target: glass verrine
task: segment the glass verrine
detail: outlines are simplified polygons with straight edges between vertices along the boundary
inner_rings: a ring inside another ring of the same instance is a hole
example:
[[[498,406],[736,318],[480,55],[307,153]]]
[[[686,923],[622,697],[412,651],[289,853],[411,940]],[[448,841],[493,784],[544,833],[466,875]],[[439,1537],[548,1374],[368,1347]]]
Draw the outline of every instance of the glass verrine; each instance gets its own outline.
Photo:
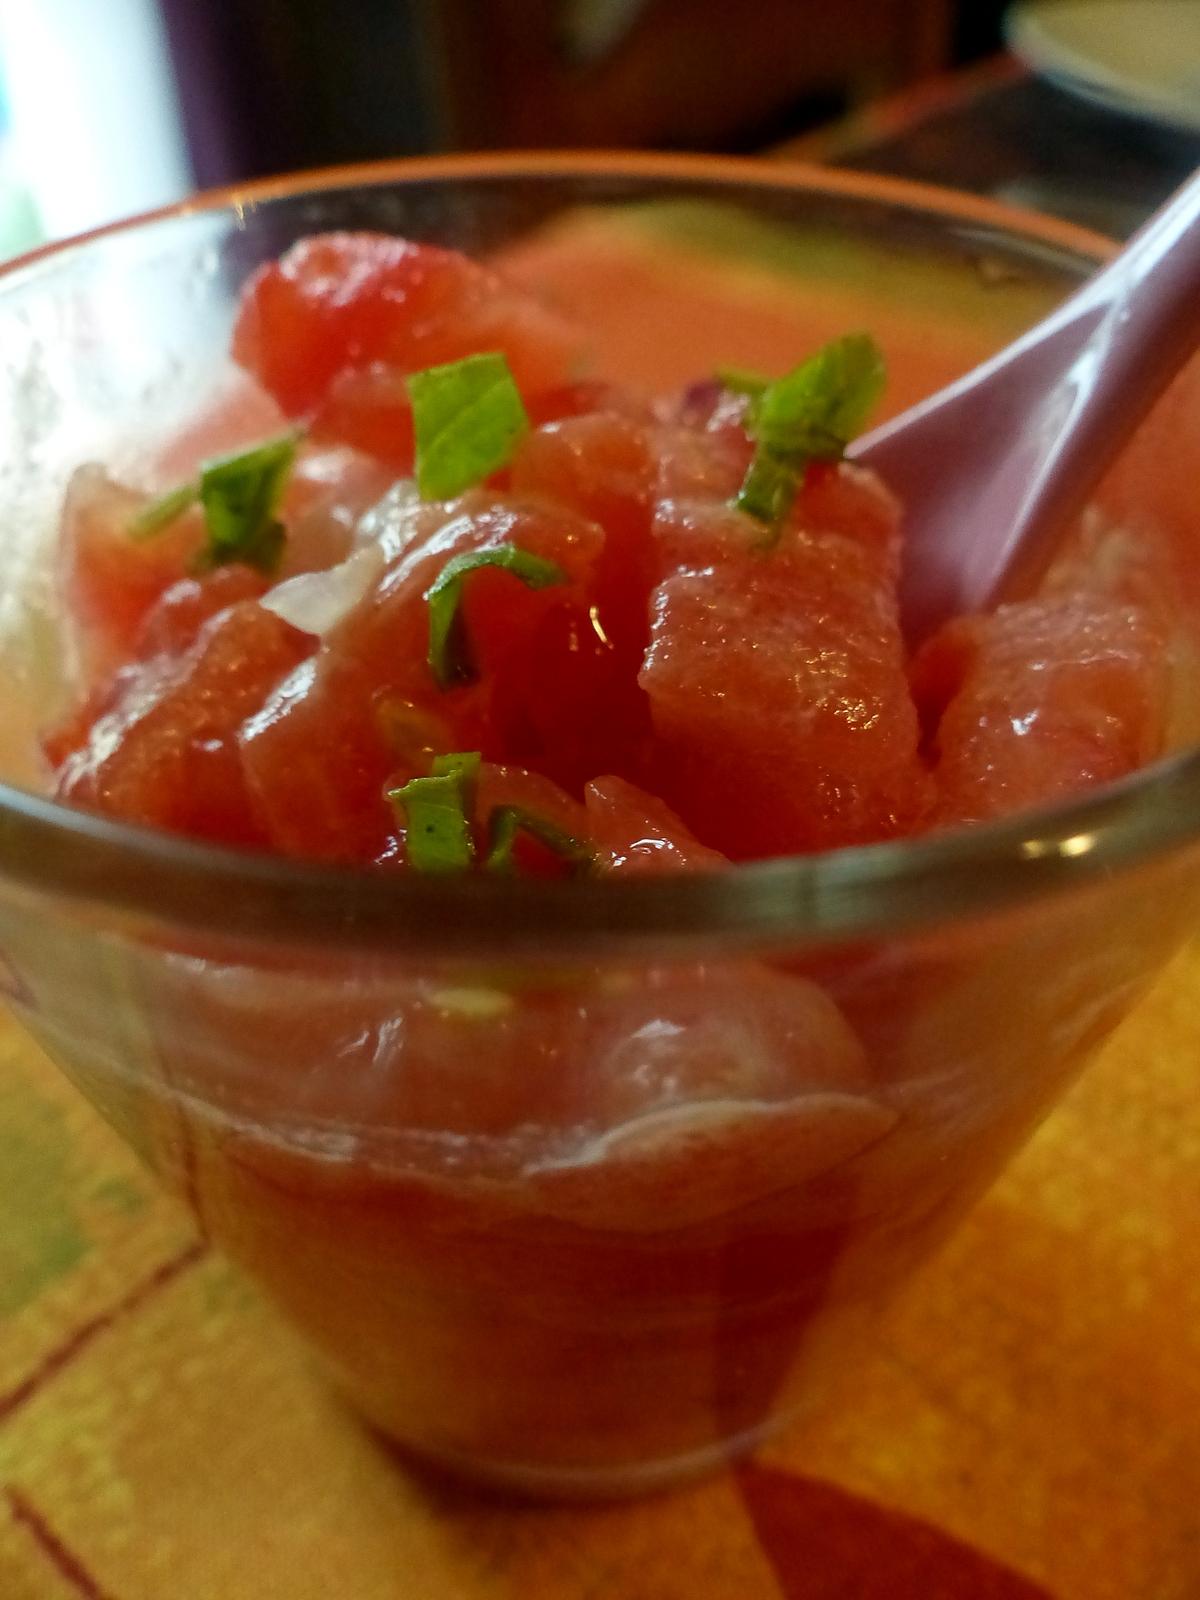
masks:
[[[288,181],[215,197],[45,253],[0,275],[0,400],[11,444],[0,469],[7,560],[0,612],[11,705],[0,747],[0,933],[15,1010],[97,1106],[288,1313],[368,1418],[419,1453],[480,1480],[551,1494],[631,1493],[720,1463],[845,1381],[889,1302],[998,1170],[1193,925],[1200,882],[1200,759],[1185,753],[1068,807],[940,836],[673,879],[602,883],[398,879],[230,852],[68,811],[39,796],[37,734],[65,693],[51,566],[56,509],[70,471],[90,457],[130,469],[230,388],[226,345],[238,286],[255,266],[303,235],[331,227],[379,227],[489,255],[590,321],[599,371],[666,386],[729,363],[784,365],[827,334],[869,324],[892,359],[894,408],[967,366],[1025,325],[1091,267],[1103,246],[1058,225],[902,185],[728,161],[554,155],[421,163]],[[1197,385],[1186,374],[1105,484],[1071,557],[1130,562],[1178,600],[1176,744],[1194,736],[1188,484],[1195,480]]]

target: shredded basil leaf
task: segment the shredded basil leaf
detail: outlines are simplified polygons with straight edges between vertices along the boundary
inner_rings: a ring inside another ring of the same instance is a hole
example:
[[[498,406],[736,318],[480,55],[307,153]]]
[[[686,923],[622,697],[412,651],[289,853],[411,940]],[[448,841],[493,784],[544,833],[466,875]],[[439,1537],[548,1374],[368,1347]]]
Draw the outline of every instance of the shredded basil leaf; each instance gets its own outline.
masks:
[[[389,801],[406,815],[405,845],[408,863],[415,871],[439,873],[469,870],[476,854],[470,821],[474,781],[480,761],[478,752],[440,756],[434,760],[432,775],[416,778],[386,794]]]
[[[786,519],[799,488],[803,473],[803,464],[797,465],[769,450],[761,447],[756,451],[734,502],[735,506],[772,530],[778,529]]]
[[[717,368],[715,375],[716,380],[721,387],[733,393],[756,398],[770,385],[771,380],[766,375],[744,368],[732,366]]]
[[[470,572],[486,566],[497,567],[509,572],[533,590],[566,582],[566,575],[556,563],[508,543],[489,548],[464,552],[450,559],[425,595],[429,609],[429,665],[440,688],[472,681],[477,672],[461,608],[463,583]]]
[[[457,775],[463,783],[467,799],[471,798],[482,758],[481,752],[456,752],[437,755],[432,762],[431,771],[434,776]]]
[[[297,436],[291,433],[248,450],[205,463],[200,473],[199,497],[204,510],[208,542],[197,563],[202,571],[233,562],[243,562],[271,576],[278,569],[286,533],[276,514],[296,456]]]
[[[886,374],[883,356],[869,334],[855,334],[833,341],[808,360],[753,395],[746,416],[746,429],[756,444],[755,455],[733,505],[776,531],[787,516],[810,460],[839,460],[851,440],[860,432],[884,388]]]
[[[416,450],[416,481],[422,499],[448,499],[475,485],[510,461],[517,441],[530,427],[526,411],[505,357],[499,353],[485,353],[409,375],[405,384],[412,404]]]
[[[199,499],[199,483],[192,481],[177,486],[149,504],[133,518],[128,527],[129,536],[136,541],[151,538],[175,521]]]
[[[831,342],[809,359],[764,389],[753,406],[751,420],[754,439],[778,451],[798,452],[810,459],[837,459],[861,430],[883,391],[886,375],[882,354],[869,334],[852,334]]]
[[[193,571],[202,572],[237,561],[256,567],[270,577],[278,568],[287,532],[276,514],[293,465],[300,434],[292,432],[244,451],[204,462],[198,479],[179,484],[142,510],[131,522],[127,531],[133,540],[147,539],[162,531],[199,500],[204,510],[207,543],[193,561]]]
[[[494,809],[489,820],[488,847],[484,865],[488,871],[510,873],[516,870],[515,845],[518,834],[523,832],[538,841],[566,862],[577,872],[586,872],[595,865],[596,851],[590,843],[579,839],[534,813],[518,806],[501,806]]]

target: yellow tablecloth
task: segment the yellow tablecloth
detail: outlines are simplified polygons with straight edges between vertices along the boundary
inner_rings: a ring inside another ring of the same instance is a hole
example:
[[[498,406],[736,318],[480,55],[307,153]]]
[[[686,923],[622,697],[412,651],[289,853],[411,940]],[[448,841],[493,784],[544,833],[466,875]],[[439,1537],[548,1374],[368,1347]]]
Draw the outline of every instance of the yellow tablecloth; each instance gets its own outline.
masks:
[[[575,1510],[498,1506],[423,1480],[357,1423],[311,1369],[296,1340],[241,1276],[193,1237],[187,1220],[14,1025],[0,1019],[0,1590],[2,1600],[496,1600],[1034,1600],[1195,1600],[1200,1593],[1200,1129],[1196,1061],[1200,1029],[1200,949],[1182,957],[927,1274],[859,1382],[856,1404],[783,1438],[752,1465],[690,1491],[630,1506]]]

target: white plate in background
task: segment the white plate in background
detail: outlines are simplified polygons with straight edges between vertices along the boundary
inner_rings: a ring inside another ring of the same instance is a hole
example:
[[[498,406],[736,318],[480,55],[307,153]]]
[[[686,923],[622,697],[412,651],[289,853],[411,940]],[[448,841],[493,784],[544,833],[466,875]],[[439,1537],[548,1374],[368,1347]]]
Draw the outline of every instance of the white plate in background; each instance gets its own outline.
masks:
[[[1200,135],[1200,0],[1024,0],[1011,9],[1005,22],[1008,46],[1034,70],[1064,89],[1119,111],[1153,119]]]

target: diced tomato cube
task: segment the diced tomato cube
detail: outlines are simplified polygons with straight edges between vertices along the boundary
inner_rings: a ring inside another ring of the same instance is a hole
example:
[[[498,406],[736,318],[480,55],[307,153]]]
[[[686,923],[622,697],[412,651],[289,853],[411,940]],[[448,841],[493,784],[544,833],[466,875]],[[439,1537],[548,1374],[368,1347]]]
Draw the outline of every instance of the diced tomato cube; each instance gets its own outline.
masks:
[[[520,389],[533,393],[567,380],[580,352],[577,338],[558,317],[525,292],[507,287],[497,274],[453,251],[382,234],[345,232],[320,235],[300,241],[279,260],[260,267],[243,292],[233,338],[234,357],[256,377],[289,415],[307,415],[323,401],[340,373],[381,363],[403,374],[491,349],[505,353]]]
[[[266,842],[254,819],[243,778],[236,739],[237,730],[283,677],[311,650],[314,642],[253,601],[242,601],[212,617],[182,655],[163,654],[124,667],[98,702],[84,740],[63,760],[56,777],[56,797],[125,819],[229,843],[250,844]]]
[[[1093,786],[1115,780],[1153,758],[1162,747],[1167,699],[1167,664],[1164,635],[1146,611],[1117,599],[1080,594],[1003,606],[992,615],[954,619],[926,644],[914,665],[915,691],[934,729],[938,822],[974,822],[1057,801]]]

